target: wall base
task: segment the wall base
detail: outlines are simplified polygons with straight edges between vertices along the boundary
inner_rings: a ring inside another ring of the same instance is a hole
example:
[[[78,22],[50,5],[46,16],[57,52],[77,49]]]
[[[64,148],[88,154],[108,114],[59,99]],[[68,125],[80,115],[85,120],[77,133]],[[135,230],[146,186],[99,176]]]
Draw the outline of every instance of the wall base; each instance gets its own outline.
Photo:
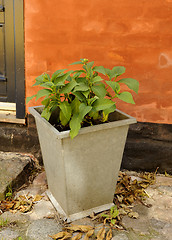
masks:
[[[35,122],[33,117],[29,116],[27,119],[27,123],[25,125],[21,124],[10,123],[0,122],[0,151],[9,152],[14,152],[29,153],[33,154],[39,161],[41,165],[42,163],[42,158],[38,137]]]
[[[163,173],[166,171],[172,175],[172,124],[165,124],[143,123],[138,123],[130,126],[127,141],[125,148],[122,164],[122,168],[125,169],[139,171],[155,171],[156,168],[159,167],[159,172]],[[39,161],[42,165],[42,159],[39,142],[36,129],[34,118],[30,115],[27,119],[27,125],[14,124],[6,123],[0,123],[0,151],[24,152],[33,154]]]
[[[122,168],[130,170],[141,171],[155,171],[157,167],[159,167],[158,171],[162,173],[166,171],[172,175],[172,125],[168,124],[141,123],[137,123],[130,126],[130,128],[123,158],[122,164]]]

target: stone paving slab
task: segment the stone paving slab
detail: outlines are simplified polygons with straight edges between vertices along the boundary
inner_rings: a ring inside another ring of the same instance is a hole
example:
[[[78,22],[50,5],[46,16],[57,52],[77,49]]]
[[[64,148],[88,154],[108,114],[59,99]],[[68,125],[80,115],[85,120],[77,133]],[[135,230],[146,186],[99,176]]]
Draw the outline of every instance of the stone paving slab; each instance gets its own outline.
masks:
[[[0,152],[0,200],[1,200],[5,198],[5,193],[7,189],[7,187],[13,183],[22,172],[24,169],[31,161],[30,157],[23,155],[19,153],[5,152]],[[21,182],[22,184],[22,180],[21,178]]]
[[[153,205],[149,208],[141,204],[134,204],[133,211],[139,212],[139,219],[132,219],[127,216],[123,217],[122,224],[125,226],[126,230],[113,230],[113,240],[171,240],[172,238],[172,178],[159,175],[154,185],[149,186],[146,190],[149,196],[146,202]],[[49,235],[55,234],[61,231],[64,223],[59,219],[59,215],[52,206],[45,193],[47,187],[45,171],[37,176],[37,177],[31,185],[24,190],[17,193],[17,195],[26,194],[34,195],[36,194],[40,194],[44,197],[35,204],[31,212],[25,213],[16,212],[16,213],[6,212],[0,215],[0,219],[8,220],[8,226],[0,229],[0,240],[50,240]],[[96,226],[96,231],[98,231],[98,227],[102,227],[100,223],[94,222],[88,217],[73,222],[73,224]],[[128,172],[126,173],[134,177],[138,173]],[[81,240],[85,237],[83,236]]]

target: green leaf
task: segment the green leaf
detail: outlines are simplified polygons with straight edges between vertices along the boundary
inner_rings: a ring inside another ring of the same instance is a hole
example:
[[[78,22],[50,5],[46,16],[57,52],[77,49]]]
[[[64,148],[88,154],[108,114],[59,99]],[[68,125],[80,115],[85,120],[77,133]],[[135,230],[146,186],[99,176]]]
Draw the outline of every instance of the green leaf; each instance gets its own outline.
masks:
[[[72,117],[72,118],[69,124],[70,128],[70,136],[72,140],[78,133],[81,127],[81,124],[82,120],[80,119],[78,114],[74,114]]]
[[[138,93],[139,87],[139,82],[137,80],[130,78],[124,78],[126,79],[122,79],[117,82],[119,83],[123,83],[127,85],[128,87],[129,88],[135,92]]]
[[[110,79],[115,78],[113,77],[117,77],[123,74],[124,72],[125,74],[125,67],[121,66],[115,66],[111,71],[110,75]]]
[[[116,106],[114,102],[114,105],[113,105],[110,107],[104,110],[104,114],[107,115],[115,111],[116,110]]]
[[[63,87],[62,88],[60,91],[60,93],[68,93],[68,95],[77,84],[78,83],[74,80],[72,80],[72,81],[68,83]]]
[[[48,108],[44,108],[41,114],[41,117],[45,118],[48,122],[51,115],[51,113]]]
[[[85,73],[85,71],[83,70],[78,70],[74,71],[74,73],[73,78],[77,78],[83,73]]]
[[[52,112],[56,110],[58,108],[59,104],[57,101],[51,101],[49,105],[50,107],[50,111]]]
[[[45,97],[43,101],[41,102],[43,106],[44,104],[45,107],[49,105],[50,101],[50,98],[49,97]]]
[[[94,107],[96,111],[104,110],[113,106],[114,104],[114,102],[109,99],[101,98],[102,99],[98,99],[93,103],[93,107]]]
[[[49,81],[50,81],[50,77],[49,74],[45,73],[43,74],[44,80],[44,82]]]
[[[59,76],[66,70],[68,69],[61,69],[56,71],[52,74],[51,81],[53,81]]]
[[[106,82],[114,91],[114,92],[118,93],[120,90],[120,86],[117,82],[107,81]]]
[[[88,99],[87,98],[88,104],[92,105],[95,101],[96,100],[99,98],[96,96],[92,97],[94,98]]]
[[[111,219],[111,222],[114,226],[116,222],[116,220],[115,219]]]
[[[102,66],[95,66],[93,69],[93,71],[101,73],[104,75],[106,75],[106,72],[104,67]]]
[[[92,86],[92,90],[95,94],[96,95],[100,98],[104,98],[106,94],[106,91],[105,86],[103,83],[99,85],[94,85]]]
[[[68,65],[72,65],[83,64],[83,62],[81,61],[78,61],[74,62]]]
[[[82,82],[78,83],[78,85],[74,88],[74,92],[79,91],[85,91],[89,90],[89,86],[86,84]]]
[[[106,75],[110,77],[111,73],[112,70],[111,70],[107,68],[105,68]]]
[[[49,89],[41,89],[41,91],[40,89],[36,95],[36,100],[37,100],[42,97],[44,96],[48,96],[53,92]]]
[[[66,115],[64,115],[62,110],[60,110],[60,115],[59,113],[60,117],[60,120],[62,125],[65,126],[66,126],[69,121],[65,116]]]
[[[35,79],[35,80],[41,82],[45,81],[44,80],[44,74],[42,74]]]
[[[87,99],[90,92],[88,89],[87,91],[83,91],[82,93]]]
[[[118,95],[117,96],[119,99],[123,101],[128,103],[135,104],[134,100],[133,99],[132,94],[128,92],[123,92]]]
[[[74,79],[78,82],[76,83],[82,83],[80,82],[87,83],[86,77],[81,77]]]
[[[57,86],[58,83],[64,83],[66,79],[70,76],[71,73],[73,73],[73,71],[68,71],[68,72],[61,76],[57,77],[54,81],[54,82]]]
[[[42,82],[36,81],[32,86],[32,87],[40,85]]]
[[[46,82],[49,81],[50,78],[48,74],[45,73],[39,76],[34,80],[36,80],[35,84],[32,85],[35,86],[41,85],[41,84]]]
[[[89,112],[89,116],[93,118],[95,120],[99,118],[99,112],[97,112],[93,107],[92,110]]]
[[[76,96],[75,98],[72,102],[71,104],[72,112],[73,113],[79,113],[79,107],[81,103],[80,102]]]
[[[90,62],[88,62],[87,65],[89,68],[92,68],[93,64],[94,66],[94,61]]]
[[[111,208],[111,215],[114,219],[115,218],[119,215],[119,212],[116,206],[115,204],[115,206]]]
[[[55,85],[54,84],[53,82],[44,82],[46,83],[41,83],[40,86],[43,87],[47,88],[51,88]]]
[[[32,100],[36,95],[32,95],[32,96],[26,98],[26,104],[28,104],[28,102]]]
[[[65,118],[69,121],[71,117],[71,108],[70,104],[66,101],[62,101],[64,102],[61,102],[59,106]]]
[[[87,114],[91,111],[92,107],[91,106],[87,106],[85,103],[81,103],[79,107],[79,117],[82,121],[86,114]]]
[[[77,91],[72,93],[82,102],[86,102],[86,98],[85,97],[82,93],[82,92]]]
[[[103,79],[99,76],[97,76],[91,79],[91,81],[92,83],[101,82]]]
[[[71,80],[72,82],[72,77],[69,75],[66,80],[70,82]]]

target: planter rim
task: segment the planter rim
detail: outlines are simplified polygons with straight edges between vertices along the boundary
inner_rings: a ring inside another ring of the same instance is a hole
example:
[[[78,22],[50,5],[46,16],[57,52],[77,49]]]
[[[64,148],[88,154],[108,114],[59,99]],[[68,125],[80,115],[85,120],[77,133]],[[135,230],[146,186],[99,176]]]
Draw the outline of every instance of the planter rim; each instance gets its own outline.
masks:
[[[121,114],[127,118],[128,119],[125,119],[114,121],[108,123],[104,123],[97,125],[81,128],[79,131],[79,135],[82,134],[83,134],[96,131],[103,129],[108,129],[121,126],[133,124],[137,122],[135,118],[117,109],[115,111]],[[44,119],[36,109],[42,108],[43,106],[41,105],[39,106],[29,107],[29,111],[35,118],[40,119],[47,125],[51,128],[51,130],[57,134],[57,138],[60,139],[66,138],[70,137],[69,132],[70,134],[70,130],[68,130],[60,132],[45,119]]]

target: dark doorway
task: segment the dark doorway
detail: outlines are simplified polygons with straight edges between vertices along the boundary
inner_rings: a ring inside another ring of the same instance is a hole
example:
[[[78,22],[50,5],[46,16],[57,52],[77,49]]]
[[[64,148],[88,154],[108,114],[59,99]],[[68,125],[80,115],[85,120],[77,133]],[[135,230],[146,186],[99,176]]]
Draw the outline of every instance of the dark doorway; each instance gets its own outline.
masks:
[[[24,35],[23,4],[23,0],[0,0],[0,102],[16,103],[16,118],[25,118],[25,91],[24,68]]]

